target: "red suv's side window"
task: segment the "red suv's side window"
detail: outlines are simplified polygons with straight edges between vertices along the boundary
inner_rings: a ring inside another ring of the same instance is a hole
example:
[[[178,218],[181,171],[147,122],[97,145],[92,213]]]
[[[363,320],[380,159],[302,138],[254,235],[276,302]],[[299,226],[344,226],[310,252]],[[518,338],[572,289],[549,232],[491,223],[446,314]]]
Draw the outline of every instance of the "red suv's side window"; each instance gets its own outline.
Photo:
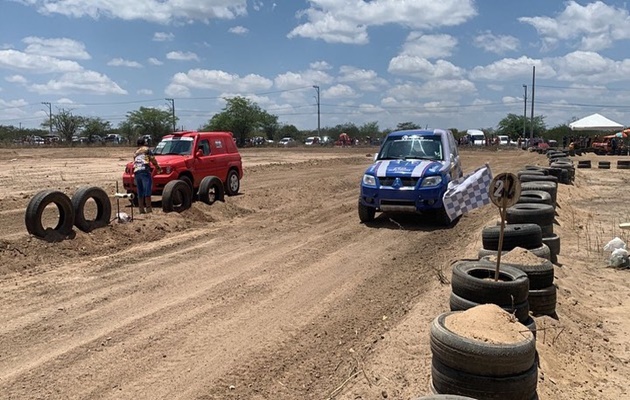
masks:
[[[202,150],[204,156],[210,155],[211,153],[210,148],[210,144],[208,140],[206,139],[204,139],[199,142],[198,149],[196,150]]]

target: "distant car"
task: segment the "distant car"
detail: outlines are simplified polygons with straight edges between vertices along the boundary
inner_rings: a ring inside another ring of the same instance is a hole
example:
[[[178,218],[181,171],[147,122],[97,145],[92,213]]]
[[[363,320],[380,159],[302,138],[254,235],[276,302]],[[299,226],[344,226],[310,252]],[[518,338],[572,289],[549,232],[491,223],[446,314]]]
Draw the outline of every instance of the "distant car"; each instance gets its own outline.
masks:
[[[469,144],[476,146],[482,146],[486,145],[486,137],[484,132],[480,130],[473,129],[469,129],[468,131],[467,129],[467,135],[469,138]]]
[[[287,146],[295,141],[293,138],[289,137],[284,137],[277,143],[283,146]]]
[[[375,157],[375,162],[364,173],[360,188],[358,211],[360,221],[365,223],[374,220],[376,211],[387,212],[431,213],[437,216],[440,223],[446,224],[451,221],[446,215],[442,200],[450,181],[460,178],[463,174],[456,142],[450,130],[435,129],[433,130],[409,130],[392,132],[384,140],[379,152]]]
[[[305,145],[309,146],[319,144],[320,140],[321,140],[320,137],[316,136],[312,137],[307,137],[305,141]]]
[[[509,136],[505,135],[498,135],[499,143],[499,145],[503,146],[507,146],[510,145],[510,140]]]
[[[105,137],[104,141],[109,143],[118,144],[122,143],[123,141],[123,139],[121,135],[117,134],[109,134]]]

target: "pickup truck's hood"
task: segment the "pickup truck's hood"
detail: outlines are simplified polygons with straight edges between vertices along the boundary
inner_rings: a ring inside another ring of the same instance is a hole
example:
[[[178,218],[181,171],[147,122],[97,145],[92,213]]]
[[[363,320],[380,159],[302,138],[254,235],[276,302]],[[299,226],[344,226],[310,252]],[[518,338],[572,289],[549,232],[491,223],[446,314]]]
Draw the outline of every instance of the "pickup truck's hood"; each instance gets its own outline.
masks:
[[[382,160],[375,163],[367,169],[366,173],[374,175],[378,177],[421,177],[429,175],[436,175],[447,168],[443,161],[419,160]]]

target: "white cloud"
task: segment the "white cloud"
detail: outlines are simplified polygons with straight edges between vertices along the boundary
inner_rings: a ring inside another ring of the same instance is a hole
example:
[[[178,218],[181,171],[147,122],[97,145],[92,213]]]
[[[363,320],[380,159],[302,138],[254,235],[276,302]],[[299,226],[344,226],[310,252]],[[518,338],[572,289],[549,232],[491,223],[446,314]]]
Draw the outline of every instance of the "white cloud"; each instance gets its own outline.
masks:
[[[149,64],[156,66],[159,66],[164,64],[163,62],[157,59],[157,58],[152,57],[147,60]]]
[[[0,50],[0,68],[5,68],[15,70],[26,71],[34,73],[45,73],[72,72],[81,71],[83,68],[77,62],[69,60],[62,60],[54,57],[43,55],[28,54],[17,50],[7,49],[9,50]]]
[[[426,59],[415,56],[401,55],[392,59],[389,64],[388,71],[393,74],[412,76],[421,79],[451,79],[463,76],[464,70],[445,60],[439,60],[433,63]]]
[[[230,28],[228,31],[231,33],[239,35],[246,35],[249,31],[248,29],[242,26],[237,26]]]
[[[626,81],[630,75],[630,59],[625,59],[620,61],[616,61],[602,56],[597,53],[581,51],[575,51],[564,56],[551,60],[557,71],[557,79],[565,81],[576,82],[602,84],[619,81]]]
[[[31,36],[23,39],[22,42],[28,45],[27,46],[24,51],[25,53],[46,56],[61,58],[81,60],[86,60],[91,59],[90,54],[86,51],[85,46],[82,42],[67,38],[49,38],[49,39]]]
[[[191,93],[190,89],[186,86],[178,84],[170,83],[165,90],[165,94],[169,96],[177,97],[181,98],[190,97]]]
[[[334,78],[324,71],[310,69],[299,73],[293,72],[288,72],[278,75],[274,80],[275,85],[280,89],[293,89],[303,87],[309,87],[313,85],[319,85],[321,86],[329,84],[333,82]]]
[[[342,83],[346,83],[354,85],[363,91],[375,91],[380,90],[387,85],[387,81],[384,79],[379,77],[377,73],[373,70],[360,69],[352,66],[342,66],[339,71],[339,76],[337,80]]]
[[[55,104],[72,105],[79,106],[74,101],[68,98],[59,98],[55,103]]]
[[[457,45],[458,42],[456,38],[450,35],[443,34],[437,35],[427,35],[420,32],[411,32],[406,39],[401,52],[400,55],[412,56],[429,59],[442,58],[451,56],[454,49]]]
[[[272,81],[259,75],[252,74],[241,77],[237,75],[218,70],[192,69],[185,73],[178,73],[174,75],[166,91],[168,95],[179,96],[186,93],[190,94],[190,89],[201,89],[223,91],[231,91],[239,93],[251,93],[262,90],[266,90],[273,86]]]
[[[153,93],[153,91],[149,89],[141,89],[137,91],[137,94],[142,95],[152,95]]]
[[[199,58],[196,53],[190,52],[173,51],[168,53],[167,52],[166,58],[170,60],[185,61],[199,61]]]
[[[108,66],[121,67],[138,68],[142,68],[142,64],[139,63],[135,61],[125,60],[121,58],[117,58],[110,60],[107,64]]]
[[[94,71],[82,71],[78,72],[71,72],[63,74],[60,78],[51,80],[45,84],[34,84],[29,87],[29,90],[42,94],[59,94],[82,93],[86,93],[102,95],[109,94],[127,94],[127,91],[121,88],[107,76]]]
[[[512,52],[518,50],[520,43],[518,39],[512,36],[501,35],[497,36],[488,31],[473,38],[473,44],[477,47],[482,49],[487,52],[498,54],[503,54],[507,52]]]
[[[555,70],[547,63],[541,60],[537,60],[522,56],[517,59],[509,58],[504,58],[486,66],[478,66],[473,69],[470,74],[472,79],[477,79],[492,80],[497,82],[501,82],[517,78],[528,78],[532,76],[532,67],[536,66],[536,76],[539,78],[553,78],[556,74]]]
[[[315,70],[328,70],[332,69],[332,67],[328,62],[324,61],[318,61],[310,63],[309,68]]]
[[[598,1],[583,6],[573,1],[568,1],[565,8],[556,18],[546,17],[520,17],[519,21],[533,26],[541,37],[544,49],[554,48],[560,43],[568,41],[571,47],[576,47],[582,50],[600,50],[610,47],[615,41],[630,39],[630,31],[628,27],[630,23],[630,16],[625,7],[617,7]]]
[[[359,97],[355,91],[349,86],[341,84],[337,84],[325,90],[322,94],[323,97],[336,99],[337,98],[354,98]]]
[[[28,79],[21,75],[11,75],[13,76],[9,76],[5,77],[5,80],[10,83],[20,84],[24,84],[28,83]]]
[[[487,87],[491,90],[495,91],[500,92],[504,90],[504,86],[503,85],[493,84],[489,84],[485,86]]]
[[[41,14],[59,14],[74,18],[89,17],[96,19],[103,17],[126,20],[143,20],[151,22],[165,24],[177,21],[185,22],[194,21],[208,22],[212,19],[233,19],[237,17],[247,15],[247,0],[136,0],[132,1],[124,0],[28,0],[22,3],[35,7]]]
[[[431,0],[402,1],[398,0],[374,0],[370,1],[358,0],[350,1],[310,0],[311,7],[298,13],[298,17],[304,17],[309,21],[296,27],[288,34],[288,38],[299,37],[319,39],[332,43],[365,44],[369,42],[367,30],[370,26],[380,26],[388,24],[394,24],[417,29],[428,29],[440,27],[459,25],[474,17],[477,13],[472,0],[442,0],[438,2]]]
[[[170,41],[174,40],[175,36],[173,33],[161,32],[155,32],[153,36],[153,41],[161,42]]]

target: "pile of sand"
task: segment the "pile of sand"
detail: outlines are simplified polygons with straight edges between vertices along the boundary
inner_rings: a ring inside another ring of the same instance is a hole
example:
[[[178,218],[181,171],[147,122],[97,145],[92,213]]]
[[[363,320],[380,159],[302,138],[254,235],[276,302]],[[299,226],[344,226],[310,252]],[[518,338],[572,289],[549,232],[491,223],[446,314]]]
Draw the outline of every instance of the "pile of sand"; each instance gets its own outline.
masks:
[[[545,261],[545,259],[539,257],[530,251],[526,249],[519,247],[515,247],[514,249],[506,253],[502,253],[501,259],[501,263],[509,264],[513,264],[533,266],[542,265]],[[493,255],[488,257],[489,261],[496,263],[498,257]]]
[[[444,323],[446,328],[463,337],[489,343],[498,344],[509,344],[518,343],[531,338],[532,334],[527,327],[518,322],[513,316],[498,306],[493,304],[486,304],[474,307],[462,312],[456,312],[450,315],[446,316]]]

